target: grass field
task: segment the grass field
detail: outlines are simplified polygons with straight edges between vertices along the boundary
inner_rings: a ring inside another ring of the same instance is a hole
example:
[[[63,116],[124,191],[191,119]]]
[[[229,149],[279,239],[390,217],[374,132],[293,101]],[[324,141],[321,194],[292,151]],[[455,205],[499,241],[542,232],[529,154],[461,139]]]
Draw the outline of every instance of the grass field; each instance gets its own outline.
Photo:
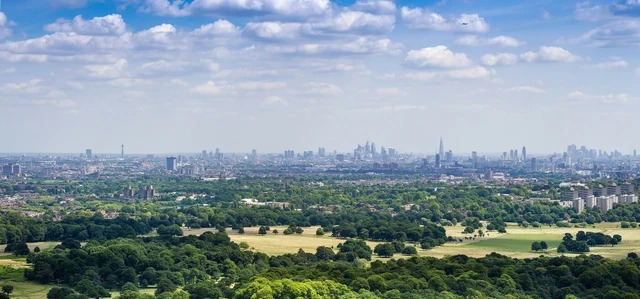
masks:
[[[450,243],[428,250],[418,249],[418,255],[423,256],[441,257],[462,254],[473,257],[483,257],[492,252],[496,252],[508,256],[519,258],[530,258],[542,255],[557,256],[556,249],[565,233],[570,233],[575,236],[580,231],[602,232],[609,235],[620,234],[623,238],[622,243],[614,247],[591,247],[591,254],[596,254],[615,259],[621,259],[626,257],[627,253],[635,251],[640,252],[640,229],[619,229],[619,223],[601,223],[594,227],[580,228],[562,228],[556,227],[524,228],[513,225],[507,227],[507,234],[501,234],[494,232],[487,233],[485,237],[472,240],[466,240],[461,243]],[[257,235],[258,227],[251,228],[245,228],[245,234],[239,234],[235,231],[228,229],[227,232],[232,240],[237,243],[247,242],[252,249],[270,255],[279,255],[289,253],[294,253],[301,249],[312,254],[318,246],[335,247],[346,240],[326,236],[315,236],[317,227],[304,228],[303,234],[286,236],[282,234],[275,235],[270,232],[266,236]],[[549,248],[546,252],[534,252],[530,250],[531,243],[535,241],[545,241]],[[458,226],[446,227],[448,235],[463,238],[468,235],[462,234],[463,227]],[[190,230],[185,228],[185,234],[199,235],[206,231],[216,231],[211,228]],[[369,246],[373,248],[380,243],[368,241]],[[271,227],[281,232],[287,227]],[[393,258],[404,258],[404,256],[397,254]]]

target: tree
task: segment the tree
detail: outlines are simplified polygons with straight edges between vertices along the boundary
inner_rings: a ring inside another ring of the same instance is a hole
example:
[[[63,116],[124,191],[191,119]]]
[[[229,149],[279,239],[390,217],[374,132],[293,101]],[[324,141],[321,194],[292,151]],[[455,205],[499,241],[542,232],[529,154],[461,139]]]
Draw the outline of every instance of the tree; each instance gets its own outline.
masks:
[[[244,250],[249,249],[250,246],[249,245],[247,242],[240,242],[239,247]]]
[[[316,231],[316,236],[323,236],[325,234],[323,229],[322,228],[318,228]]]
[[[638,258],[638,254],[634,252],[630,252],[629,254],[628,252],[627,259],[636,259]]]
[[[299,235],[303,233],[304,230],[300,227],[298,227],[295,229],[295,233]]]
[[[565,234],[562,240],[565,241],[569,241],[573,240],[573,236],[569,233],[565,233]],[[578,241],[580,241],[579,239]]]
[[[272,232],[274,233],[272,234],[278,234],[279,233],[278,229],[274,229]]]
[[[157,232],[161,237],[165,237],[182,236],[183,234],[182,229],[176,224],[172,224],[174,225],[166,226],[161,225],[157,228]]]
[[[18,243],[10,244],[14,246],[12,246],[12,250],[15,256],[24,256],[29,255],[30,251],[30,250],[28,246],[25,242],[16,242]],[[7,249],[9,246],[9,245],[7,245]]]
[[[531,244],[531,250],[534,251],[538,252],[538,251],[542,250],[542,247],[540,243],[541,242],[535,241]]]
[[[133,283],[129,282],[127,282],[121,287],[121,291],[127,291],[138,292],[138,288]]]
[[[568,251],[565,245],[564,244],[560,244],[557,248],[557,252],[560,253],[564,253],[568,252]]]
[[[267,234],[267,230],[265,226],[260,226],[258,232],[259,235],[265,235]],[[275,232],[277,230],[274,230],[274,234]]]
[[[71,295],[75,293],[73,289],[66,287],[53,287],[47,294],[47,299],[65,299],[69,297]]]
[[[548,244],[544,241],[542,241],[540,242],[541,250],[547,250],[548,248]]]
[[[315,255],[318,260],[323,261],[327,261],[331,260],[335,257],[335,253],[334,252],[331,248],[323,246],[318,246],[320,247],[317,247]]]
[[[6,285],[2,286],[2,293],[7,294],[5,295],[9,295],[14,292],[14,287],[15,286],[7,284],[9,285]]]
[[[81,244],[78,240],[71,238],[66,238],[61,244],[64,248],[69,249],[77,249],[81,248]]]
[[[622,242],[622,236],[618,234],[614,234],[612,238],[616,240],[618,243]]]
[[[160,279],[157,285],[157,290],[156,288],[155,295],[157,296],[163,293],[167,292],[171,292],[176,291],[177,287],[172,281],[165,277],[165,278]]]
[[[242,235],[243,234],[245,233],[244,227],[240,226],[239,230],[238,228],[238,233]]]
[[[38,253],[42,250],[37,246],[35,247],[33,252],[36,253]]]
[[[194,285],[190,285],[184,288],[190,295],[190,299],[217,299],[221,297],[221,293],[220,291],[211,280],[206,281],[201,281]]]
[[[470,234],[474,232],[476,230],[473,227],[469,226],[468,226],[464,229],[463,233],[468,234]]]
[[[375,253],[382,257],[386,257],[388,258],[393,256],[396,251],[394,245],[390,243],[385,243],[381,244],[378,244],[374,249],[374,253]]]
[[[80,293],[86,295],[91,298],[110,297],[110,293],[106,289],[99,285],[95,281],[84,278],[76,285],[75,290]]]
[[[402,249],[402,254],[405,255],[413,255],[417,254],[417,250],[416,247],[412,246],[407,246]]]

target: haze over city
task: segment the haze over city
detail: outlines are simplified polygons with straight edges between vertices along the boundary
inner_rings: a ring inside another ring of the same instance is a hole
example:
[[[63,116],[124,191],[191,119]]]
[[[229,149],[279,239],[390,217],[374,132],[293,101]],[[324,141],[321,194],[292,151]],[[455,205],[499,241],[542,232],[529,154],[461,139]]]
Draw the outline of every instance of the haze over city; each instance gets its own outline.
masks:
[[[69,0],[29,1],[3,1],[0,16],[0,127],[5,128],[0,153],[42,152],[77,153],[89,148],[102,153],[118,153],[124,143],[128,153],[196,152],[221,148],[226,152],[248,152],[256,147],[261,152],[281,153],[284,149],[311,150],[321,147],[350,153],[355,145],[371,139],[404,152],[436,153],[440,136],[455,153],[497,153],[527,145],[532,153],[563,152],[570,143],[630,154],[640,141],[633,111],[639,111],[640,77],[637,47],[639,4],[635,1],[381,1],[369,0],[351,1],[305,0],[207,1],[130,0],[112,1]]]

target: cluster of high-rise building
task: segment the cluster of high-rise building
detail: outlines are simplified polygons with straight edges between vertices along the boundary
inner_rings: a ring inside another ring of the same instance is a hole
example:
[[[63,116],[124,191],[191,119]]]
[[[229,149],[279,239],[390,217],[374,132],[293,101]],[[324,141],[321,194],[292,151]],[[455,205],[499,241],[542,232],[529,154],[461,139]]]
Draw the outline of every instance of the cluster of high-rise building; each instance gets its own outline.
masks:
[[[152,199],[157,195],[156,191],[153,186],[149,185],[150,186],[144,186],[139,188],[138,194],[137,198],[147,200]],[[133,188],[130,186],[128,186],[124,188],[123,197],[126,199],[132,199],[136,197]]]
[[[591,208],[598,207],[604,212],[605,212],[613,208],[613,204],[620,203],[632,203],[638,201],[638,197],[632,193],[635,191],[635,186],[631,184],[625,184],[620,186],[614,185],[605,187],[599,186],[593,189],[586,187],[581,188],[577,190],[572,188],[565,192],[565,198],[573,203],[573,207],[579,214],[583,211],[585,207]]]
[[[9,163],[11,164],[3,165],[2,168],[2,174],[6,176],[10,176],[19,175],[21,174],[21,167],[19,164],[15,163]]]

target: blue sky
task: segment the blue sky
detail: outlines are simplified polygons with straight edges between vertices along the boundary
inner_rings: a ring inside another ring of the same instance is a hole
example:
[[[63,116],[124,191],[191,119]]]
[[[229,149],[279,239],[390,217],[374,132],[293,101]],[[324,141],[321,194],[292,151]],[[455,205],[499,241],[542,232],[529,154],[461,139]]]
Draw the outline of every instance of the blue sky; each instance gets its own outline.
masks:
[[[6,142],[0,143],[0,152],[81,152],[86,148],[108,153],[118,152],[121,143],[132,153],[196,152],[218,148],[228,152],[279,152],[288,148],[300,151],[324,147],[347,152],[368,139],[403,152],[433,153],[442,135],[446,147],[456,152],[501,152],[526,145],[531,153],[560,152],[570,143],[630,153],[640,142],[635,114],[640,110],[640,54],[640,0],[572,1],[517,1],[495,0],[401,1],[379,0],[337,1],[321,0],[47,0],[3,0],[0,18],[0,122]]]

